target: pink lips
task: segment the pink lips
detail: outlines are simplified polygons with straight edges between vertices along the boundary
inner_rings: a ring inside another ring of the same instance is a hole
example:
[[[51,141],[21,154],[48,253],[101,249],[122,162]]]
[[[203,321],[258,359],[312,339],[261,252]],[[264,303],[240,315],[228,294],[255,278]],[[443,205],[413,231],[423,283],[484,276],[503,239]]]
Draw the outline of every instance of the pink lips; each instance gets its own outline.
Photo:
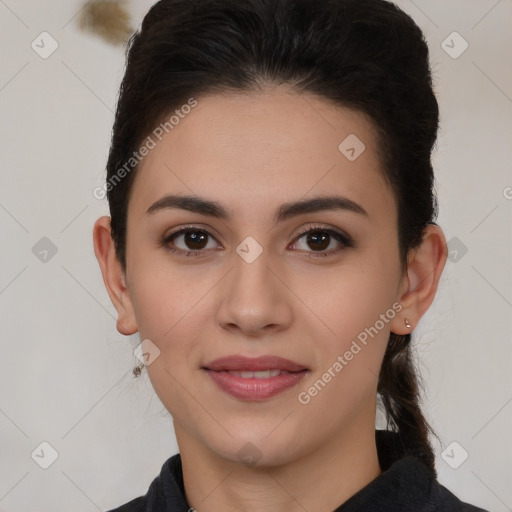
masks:
[[[296,385],[306,374],[309,369],[292,361],[275,356],[266,355],[255,358],[250,358],[238,355],[233,355],[215,360],[204,365],[203,368],[220,388],[225,392],[239,399],[258,401],[274,396]],[[253,372],[259,372],[252,375]]]

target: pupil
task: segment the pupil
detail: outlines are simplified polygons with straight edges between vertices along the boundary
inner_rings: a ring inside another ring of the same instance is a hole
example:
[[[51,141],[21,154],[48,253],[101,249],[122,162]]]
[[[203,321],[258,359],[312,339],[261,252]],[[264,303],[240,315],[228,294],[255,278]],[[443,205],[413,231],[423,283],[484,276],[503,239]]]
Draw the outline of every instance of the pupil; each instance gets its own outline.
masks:
[[[188,246],[192,249],[199,249],[204,248],[200,245],[205,241],[206,237],[205,233],[203,233],[196,231],[192,231],[185,234],[185,241],[187,245]],[[200,246],[195,246],[195,244],[197,244]]]
[[[318,234],[321,232],[315,232],[317,233],[312,233],[308,236],[307,241],[308,243],[312,242],[317,245],[311,248],[321,250],[328,247],[329,243],[328,244],[329,235],[325,234]],[[318,245],[319,241],[321,245]]]

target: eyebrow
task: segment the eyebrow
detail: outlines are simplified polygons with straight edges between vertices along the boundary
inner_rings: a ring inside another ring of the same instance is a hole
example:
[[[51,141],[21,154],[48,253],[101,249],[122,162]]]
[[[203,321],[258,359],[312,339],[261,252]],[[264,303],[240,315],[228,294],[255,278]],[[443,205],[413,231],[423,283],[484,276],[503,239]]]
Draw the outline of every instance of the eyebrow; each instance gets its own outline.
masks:
[[[369,218],[367,211],[359,204],[347,198],[336,195],[330,195],[326,196],[319,196],[305,200],[286,203],[277,208],[274,215],[275,222],[281,222],[287,219],[304,214],[328,210],[341,210],[361,214]],[[229,220],[231,216],[227,209],[218,202],[196,196],[184,195],[171,195],[163,196],[149,207],[146,213],[149,214],[168,209],[181,209],[224,220]]]

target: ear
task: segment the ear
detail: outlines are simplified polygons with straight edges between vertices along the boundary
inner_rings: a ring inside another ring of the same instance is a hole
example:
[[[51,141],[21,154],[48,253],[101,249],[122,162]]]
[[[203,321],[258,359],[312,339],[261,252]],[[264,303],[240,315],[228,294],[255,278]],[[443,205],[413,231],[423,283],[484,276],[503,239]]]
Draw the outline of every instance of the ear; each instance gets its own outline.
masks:
[[[94,251],[100,266],[105,286],[112,302],[118,314],[117,325],[117,329],[121,334],[130,335],[138,331],[138,327],[135,318],[133,306],[129,290],[126,284],[126,278],[124,272],[116,254],[113,240],[111,234],[110,217],[103,216],[94,223],[93,234]]]
[[[427,311],[434,299],[438,285],[448,254],[446,241],[442,230],[437,224],[429,224],[424,231],[421,245],[409,253],[407,270],[401,283],[399,300],[403,308],[391,323],[391,332],[398,334],[408,334],[414,329],[423,315]],[[404,320],[409,319],[412,328],[406,328]]]

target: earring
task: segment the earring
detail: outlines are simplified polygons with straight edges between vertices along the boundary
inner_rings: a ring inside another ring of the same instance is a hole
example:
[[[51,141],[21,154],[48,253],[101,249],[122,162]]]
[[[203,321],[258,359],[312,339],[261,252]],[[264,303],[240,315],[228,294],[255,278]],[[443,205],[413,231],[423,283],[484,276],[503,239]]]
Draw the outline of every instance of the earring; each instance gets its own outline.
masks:
[[[411,325],[408,319],[406,318],[404,321],[406,328],[409,328],[407,329],[411,328]]]
[[[132,372],[134,376],[135,377],[139,377],[141,374],[142,369],[144,368],[144,364],[142,364],[133,368]]]

